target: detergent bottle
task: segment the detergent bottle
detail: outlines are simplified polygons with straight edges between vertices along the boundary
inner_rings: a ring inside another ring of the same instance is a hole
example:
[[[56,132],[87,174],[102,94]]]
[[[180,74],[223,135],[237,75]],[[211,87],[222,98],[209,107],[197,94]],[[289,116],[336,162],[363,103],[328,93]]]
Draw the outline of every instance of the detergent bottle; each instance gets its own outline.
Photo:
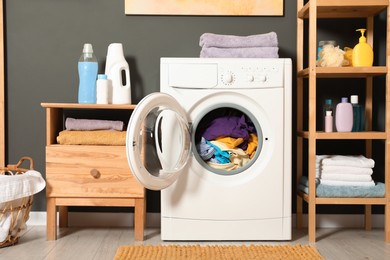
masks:
[[[371,46],[367,43],[367,39],[364,35],[366,29],[359,29],[355,31],[359,31],[361,32],[361,36],[359,39],[359,43],[355,45],[353,49],[352,56],[352,66],[357,67],[373,66],[373,50]]]
[[[92,104],[96,103],[96,83],[98,68],[98,62],[96,57],[94,54],[92,44],[86,42],[83,47],[83,51],[78,63],[79,86],[78,91],[78,103],[85,103]]]
[[[131,90],[130,75],[129,66],[124,57],[122,43],[111,43],[108,48],[105,70],[105,74],[106,74],[110,84],[111,84],[110,88],[112,91],[112,104],[131,104]]]

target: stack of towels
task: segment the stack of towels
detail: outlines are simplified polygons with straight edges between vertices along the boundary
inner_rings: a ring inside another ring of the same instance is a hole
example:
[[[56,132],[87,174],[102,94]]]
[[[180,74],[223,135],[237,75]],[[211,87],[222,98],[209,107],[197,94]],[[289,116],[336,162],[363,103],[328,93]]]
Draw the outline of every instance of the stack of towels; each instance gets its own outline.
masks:
[[[61,131],[57,137],[58,144],[67,145],[110,145],[121,146],[125,145],[126,141],[126,131],[123,131],[124,125],[122,121],[105,120],[91,119],[78,119],[67,117],[65,123],[65,130]]]
[[[277,35],[274,31],[269,33],[246,36],[224,35],[209,33],[205,33],[201,35],[199,44],[202,49],[200,53],[200,58],[278,58],[278,42]]]
[[[376,185],[372,178],[373,168],[375,165],[374,159],[369,159],[362,155],[354,156],[332,155],[316,155],[316,176],[321,184],[325,185],[338,186],[349,186],[372,187]]]

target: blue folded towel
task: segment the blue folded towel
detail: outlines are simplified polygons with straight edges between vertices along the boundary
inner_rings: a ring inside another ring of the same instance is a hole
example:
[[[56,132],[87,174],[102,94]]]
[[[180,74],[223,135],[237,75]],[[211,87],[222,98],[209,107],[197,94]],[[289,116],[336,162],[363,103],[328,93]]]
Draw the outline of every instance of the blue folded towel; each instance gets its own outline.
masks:
[[[367,197],[372,198],[385,197],[385,184],[380,182],[375,182],[375,186],[371,187],[361,186],[333,186],[320,184],[316,178],[316,197],[351,197],[362,198]],[[298,189],[303,192],[307,194],[309,193],[308,186],[308,180],[306,176],[302,176],[300,179]]]

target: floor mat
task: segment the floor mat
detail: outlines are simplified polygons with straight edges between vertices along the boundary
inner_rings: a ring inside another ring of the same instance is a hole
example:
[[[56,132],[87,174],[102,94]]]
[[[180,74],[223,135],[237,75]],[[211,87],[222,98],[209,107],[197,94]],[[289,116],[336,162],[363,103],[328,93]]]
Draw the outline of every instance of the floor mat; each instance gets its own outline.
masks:
[[[315,247],[311,245],[248,245],[250,246],[243,245],[239,246],[211,245],[204,246],[196,245],[130,245],[128,246],[120,246],[117,250],[114,260],[130,260],[135,259],[139,260],[146,259],[191,259],[195,260],[203,259],[224,260],[243,259],[247,260],[252,259],[300,259],[324,259],[319,253]]]

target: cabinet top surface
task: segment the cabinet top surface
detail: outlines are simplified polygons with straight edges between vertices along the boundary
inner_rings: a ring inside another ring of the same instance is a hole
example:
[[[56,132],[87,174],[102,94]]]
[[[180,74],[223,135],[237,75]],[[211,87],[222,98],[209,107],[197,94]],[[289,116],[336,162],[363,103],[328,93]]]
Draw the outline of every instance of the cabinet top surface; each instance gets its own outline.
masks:
[[[41,103],[41,106],[45,108],[59,108],[80,109],[133,109],[137,106],[134,104],[88,104],[68,103]]]
[[[300,9],[298,13],[298,17],[303,18],[309,18],[310,12],[310,7],[316,2],[317,10],[317,18],[348,18],[367,17],[374,16],[380,13],[386,9],[389,4],[389,0],[317,0],[317,1],[309,1]]]

